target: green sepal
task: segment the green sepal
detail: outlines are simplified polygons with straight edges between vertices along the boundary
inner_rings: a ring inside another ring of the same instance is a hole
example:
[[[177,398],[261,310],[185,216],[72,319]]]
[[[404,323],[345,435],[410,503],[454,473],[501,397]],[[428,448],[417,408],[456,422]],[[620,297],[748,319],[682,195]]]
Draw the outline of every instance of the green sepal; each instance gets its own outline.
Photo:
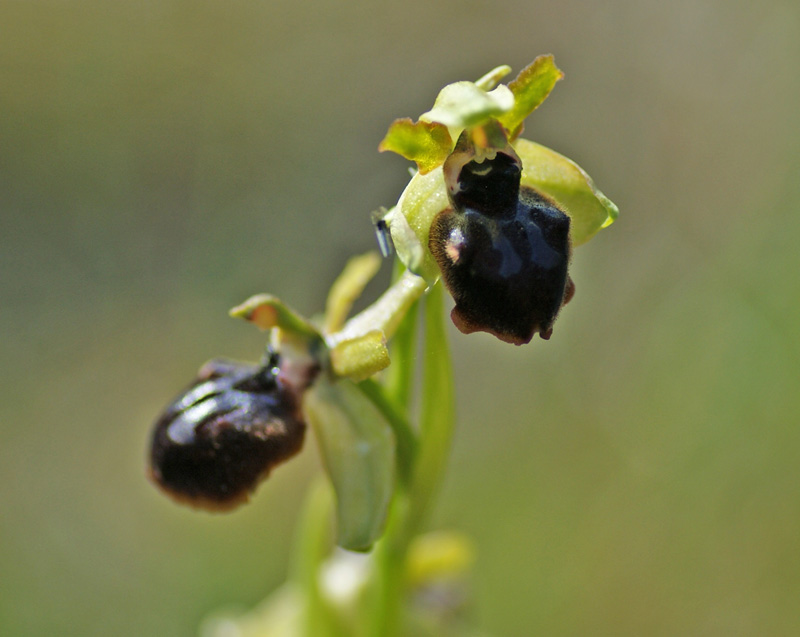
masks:
[[[390,425],[380,410],[349,380],[334,382],[323,376],[303,395],[303,412],[314,429],[325,467],[333,485],[336,496],[337,522],[337,543],[344,548],[356,551],[367,551],[381,535],[385,526],[390,502],[394,491],[396,463],[395,454],[395,438]]]
[[[229,312],[230,316],[247,320],[263,330],[271,329],[276,327],[289,334],[311,340],[322,339],[319,331],[307,320],[276,297],[268,294],[259,294],[251,297],[243,303],[233,308]]]
[[[424,174],[429,172],[443,163],[453,146],[453,142],[446,125],[436,122],[419,121],[415,123],[409,118],[394,120],[379,147],[379,152],[392,151],[416,163],[420,172]]]
[[[585,243],[601,229],[613,223],[619,213],[617,206],[598,190],[589,175],[573,161],[546,147],[524,139],[518,139],[513,146],[522,161],[523,167],[521,185],[537,189],[551,197],[571,218],[570,234],[573,247]]]
[[[390,210],[385,219],[389,228],[398,257],[408,270],[431,283],[435,282],[440,275],[439,269],[428,247],[429,230],[435,216],[450,206],[442,169],[439,167],[425,175],[418,173],[411,180],[401,195],[396,206]]]
[[[507,85],[514,97],[514,107],[497,117],[500,122],[507,130],[511,140],[515,139],[522,131],[524,121],[548,96],[558,81],[563,78],[563,72],[557,68],[552,55],[541,55],[521,71],[515,79]]]

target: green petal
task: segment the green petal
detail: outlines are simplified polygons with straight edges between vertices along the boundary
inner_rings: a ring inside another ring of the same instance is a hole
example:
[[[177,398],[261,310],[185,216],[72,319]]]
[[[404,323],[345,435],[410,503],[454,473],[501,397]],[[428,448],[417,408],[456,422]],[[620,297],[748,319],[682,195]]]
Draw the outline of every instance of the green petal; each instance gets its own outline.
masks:
[[[420,172],[424,174],[429,172],[442,163],[452,149],[453,143],[447,128],[443,123],[420,121],[415,123],[409,118],[394,120],[385,137],[379,145],[379,151],[392,151],[408,159],[416,162]]]
[[[424,292],[427,286],[425,280],[409,272],[404,272],[375,302],[348,321],[340,331],[328,335],[327,343],[330,348],[334,348],[340,343],[356,339],[378,330],[388,339],[392,337],[408,311],[414,303]]]
[[[336,344],[330,351],[331,365],[337,375],[358,382],[366,379],[389,366],[390,362],[389,355],[384,334],[381,330],[375,330],[362,336]]]
[[[476,86],[482,90],[489,91],[496,87],[501,79],[511,72],[511,67],[507,65],[501,65],[491,70],[475,82]]]
[[[571,160],[548,148],[524,139],[518,139],[514,145],[515,149],[522,161],[523,165],[521,184],[540,190],[553,199],[571,218],[571,228],[570,232],[573,246],[577,246],[586,242],[601,229],[613,223],[619,213],[617,206],[597,189],[592,180],[586,172]]]
[[[522,70],[519,74],[508,86],[514,97],[514,105],[512,109],[497,118],[509,133],[509,138],[514,139],[521,133],[523,121],[545,100],[557,82],[563,78],[563,74],[555,65],[553,55],[543,55],[537,57],[532,63]]]
[[[315,327],[298,313],[271,294],[259,294],[251,297],[243,303],[233,308],[229,312],[230,316],[247,320],[263,330],[270,329],[276,327],[289,334],[301,337],[310,340],[316,340],[322,338]]]
[[[362,293],[365,287],[377,273],[381,264],[381,257],[375,252],[371,252],[353,257],[348,261],[344,269],[331,287],[326,304],[325,319],[325,332],[330,333],[341,329],[351,309],[354,302]]]
[[[358,551],[368,551],[383,532],[395,481],[395,439],[391,428],[382,412],[348,379],[333,383],[323,376],[304,395],[303,412],[315,431],[325,466],[336,493],[337,511],[338,544],[346,549]]]
[[[440,92],[435,102],[433,109],[423,114],[420,119],[424,121],[438,122],[448,127],[452,138],[457,138],[463,128],[479,125],[491,118],[496,118],[514,107],[514,96],[510,89],[504,85],[499,85],[493,90],[488,92],[478,87],[475,83],[463,81],[445,86]]]

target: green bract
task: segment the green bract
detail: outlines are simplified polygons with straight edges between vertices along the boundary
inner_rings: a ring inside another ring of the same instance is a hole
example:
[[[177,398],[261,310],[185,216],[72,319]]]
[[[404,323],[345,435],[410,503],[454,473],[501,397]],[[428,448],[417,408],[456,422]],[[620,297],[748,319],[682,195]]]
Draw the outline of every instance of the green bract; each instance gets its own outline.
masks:
[[[395,472],[395,439],[390,425],[383,415],[355,384],[346,380],[333,383],[321,377],[306,393],[303,400],[303,412],[315,431],[326,469],[335,489],[337,505],[337,543],[344,548],[359,551],[368,551],[382,533],[394,488]]]

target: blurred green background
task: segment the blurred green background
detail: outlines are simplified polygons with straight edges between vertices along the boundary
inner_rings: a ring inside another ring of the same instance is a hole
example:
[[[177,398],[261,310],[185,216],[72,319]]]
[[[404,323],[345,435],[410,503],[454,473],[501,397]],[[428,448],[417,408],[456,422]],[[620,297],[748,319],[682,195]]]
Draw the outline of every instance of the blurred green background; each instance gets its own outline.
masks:
[[[264,335],[227,317],[227,309],[253,293],[270,290],[309,315],[321,309],[327,287],[349,254],[374,247],[369,211],[395,201],[407,179],[407,161],[375,151],[390,120],[427,111],[441,86],[508,62],[517,71],[539,53],[552,53],[567,76],[528,124],[526,135],[581,162],[622,211],[619,221],[574,255],[575,298],[562,314],[552,340],[515,348],[484,335],[453,334],[460,416],[456,447],[434,526],[461,528],[476,539],[480,552],[473,579],[475,624],[495,635],[800,635],[800,178],[800,8],[796,1],[470,1],[367,3],[164,0],[132,2],[5,0],[0,6],[0,411],[0,631],[3,635],[190,636],[208,613],[224,605],[252,606],[282,581],[299,501],[319,462],[313,445],[263,485],[251,505],[229,516],[212,516],[176,507],[148,484],[144,475],[148,428],[159,410],[212,355],[257,359]]]

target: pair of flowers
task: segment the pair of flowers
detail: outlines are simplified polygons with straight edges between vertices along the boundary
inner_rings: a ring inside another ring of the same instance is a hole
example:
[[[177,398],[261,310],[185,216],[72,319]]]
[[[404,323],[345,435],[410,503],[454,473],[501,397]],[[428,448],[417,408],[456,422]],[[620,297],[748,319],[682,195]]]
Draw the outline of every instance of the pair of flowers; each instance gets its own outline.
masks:
[[[390,364],[386,343],[415,300],[441,278],[454,298],[453,322],[463,332],[485,331],[516,345],[528,343],[536,333],[548,340],[558,313],[575,291],[568,269],[572,249],[615,220],[618,211],[579,166],[553,151],[519,137],[526,117],[542,103],[562,75],[550,56],[540,56],[506,86],[498,83],[511,69],[500,66],[476,82],[458,82],[442,89],[432,109],[415,122],[409,119],[394,121],[380,147],[415,161],[418,169],[396,205],[379,217],[406,271],[378,301],[354,318],[346,320],[350,307],[380,264],[375,254],[353,260],[331,290],[324,325],[314,325],[271,296],[259,294],[231,312],[272,332],[272,343],[260,365],[217,360],[202,368],[196,381],[167,408],[155,425],[150,454],[151,476],[168,494],[193,505],[225,509],[242,502],[271,470],[301,449],[308,419],[315,428],[337,496],[340,545],[366,550],[380,534],[392,492],[395,468],[402,470],[404,432],[378,407],[363,382]]]

